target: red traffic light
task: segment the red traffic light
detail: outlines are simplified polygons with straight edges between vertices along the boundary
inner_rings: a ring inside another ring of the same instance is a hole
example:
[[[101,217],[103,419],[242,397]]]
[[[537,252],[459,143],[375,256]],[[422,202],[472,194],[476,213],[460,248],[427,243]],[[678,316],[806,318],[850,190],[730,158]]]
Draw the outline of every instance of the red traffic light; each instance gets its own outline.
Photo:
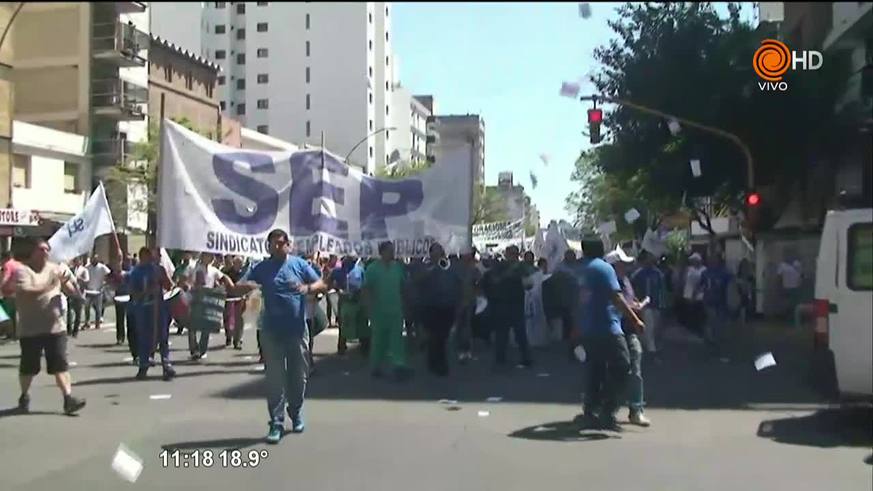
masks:
[[[752,206],[756,206],[760,204],[761,198],[759,194],[757,193],[752,193],[747,196],[746,201],[747,205]]]
[[[588,115],[588,123],[602,123],[602,110],[598,109],[590,109],[587,111]]]

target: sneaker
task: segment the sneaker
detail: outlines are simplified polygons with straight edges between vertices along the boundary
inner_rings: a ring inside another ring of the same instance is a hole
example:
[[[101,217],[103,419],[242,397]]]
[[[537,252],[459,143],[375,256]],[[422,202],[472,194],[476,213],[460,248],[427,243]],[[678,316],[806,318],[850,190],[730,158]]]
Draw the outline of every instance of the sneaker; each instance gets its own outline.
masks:
[[[171,366],[168,365],[164,367],[163,372],[163,380],[165,381],[169,381],[173,379],[176,375],[176,373],[175,369]]]
[[[72,415],[76,413],[80,410],[86,405],[86,401],[72,396],[66,396],[64,402],[64,413],[67,415]]]
[[[651,426],[651,421],[644,415],[642,411],[632,411],[629,416],[629,422],[632,424],[643,427],[647,427]]]
[[[146,368],[140,368],[137,373],[135,377],[136,380],[146,380],[147,378],[147,373],[148,369]]]
[[[30,408],[30,398],[28,394],[22,394],[18,400],[18,404],[17,409],[20,413],[25,414],[29,412]]]
[[[575,417],[573,421],[576,425],[582,428],[587,429],[592,429],[599,428],[599,424],[597,415],[593,413],[589,412],[583,412]]]
[[[232,340],[228,339],[226,339],[225,346],[226,349],[232,345]]]
[[[293,421],[292,432],[296,434],[299,434],[304,432],[305,428],[305,423],[301,417],[299,420]]]
[[[268,433],[265,439],[266,443],[271,444],[278,444],[283,436],[283,427],[280,425],[271,425]]]
[[[189,359],[192,361],[196,361],[200,359],[200,354],[196,353],[191,353]]]
[[[622,433],[624,430],[618,423],[614,417],[609,418],[602,418],[599,422],[599,429],[618,433]]]
[[[206,360],[207,358],[207,353],[202,353],[204,354],[200,355],[199,359],[202,360]]]

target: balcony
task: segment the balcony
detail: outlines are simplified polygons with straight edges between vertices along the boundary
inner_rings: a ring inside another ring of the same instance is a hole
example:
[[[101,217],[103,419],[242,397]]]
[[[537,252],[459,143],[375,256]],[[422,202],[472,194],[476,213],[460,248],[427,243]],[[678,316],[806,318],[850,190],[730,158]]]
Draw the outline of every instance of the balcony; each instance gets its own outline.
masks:
[[[92,84],[91,99],[92,110],[95,115],[121,120],[143,120],[145,117],[144,108],[140,107],[148,102],[148,92],[145,88],[117,78],[113,79],[94,80]]]
[[[116,10],[119,14],[142,13],[146,11],[146,2],[114,2]]]
[[[95,140],[91,142],[91,153],[93,161],[97,165],[116,165],[126,163],[131,160],[134,150],[134,143],[124,139],[111,139],[107,140]]]
[[[120,67],[145,67],[147,59],[139,53],[148,49],[150,40],[148,35],[138,30],[131,24],[125,24],[118,22],[96,24],[93,27],[92,50],[94,59],[114,64]]]

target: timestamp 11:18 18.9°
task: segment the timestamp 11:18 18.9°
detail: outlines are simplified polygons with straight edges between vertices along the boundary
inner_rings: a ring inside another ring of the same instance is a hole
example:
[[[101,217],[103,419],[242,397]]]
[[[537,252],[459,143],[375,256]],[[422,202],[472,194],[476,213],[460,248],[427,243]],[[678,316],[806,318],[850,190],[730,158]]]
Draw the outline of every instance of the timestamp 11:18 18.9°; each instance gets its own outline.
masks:
[[[203,450],[199,449],[188,452],[182,452],[178,450],[164,450],[159,453],[160,464],[165,468],[210,468],[214,467],[229,468],[255,468],[270,455],[266,450],[251,450],[245,453],[239,450],[222,450],[216,453],[211,450]]]

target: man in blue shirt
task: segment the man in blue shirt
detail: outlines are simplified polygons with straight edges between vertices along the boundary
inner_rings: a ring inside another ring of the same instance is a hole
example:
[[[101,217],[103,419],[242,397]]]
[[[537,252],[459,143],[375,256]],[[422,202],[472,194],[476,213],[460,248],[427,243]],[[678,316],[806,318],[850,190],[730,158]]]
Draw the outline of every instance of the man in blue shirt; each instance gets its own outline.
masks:
[[[625,315],[631,327],[640,333],[645,326],[626,302],[615,271],[612,266],[603,260],[604,250],[601,240],[586,240],[583,244],[583,252],[590,260],[585,267],[580,279],[580,319],[582,341],[588,357],[587,380],[583,419],[584,425],[620,432],[615,416],[626,386],[630,364],[628,347],[621,325],[621,314]]]
[[[651,302],[643,308],[642,315],[646,326],[644,339],[646,351],[652,355],[656,361],[660,361],[657,356],[656,335],[657,329],[660,325],[661,311],[666,308],[666,288],[664,275],[655,265],[655,256],[645,251],[639,255],[638,260],[642,267],[631,275],[631,283],[638,298],[649,298]]]
[[[721,362],[728,363],[730,359],[724,356],[723,347],[729,315],[727,301],[727,292],[732,280],[732,276],[725,266],[720,256],[714,253],[709,257],[708,266],[701,276],[700,287],[703,292],[703,304],[706,311],[705,336],[714,356],[720,356]]]
[[[277,444],[283,436],[286,406],[295,434],[304,432],[303,407],[307,379],[309,372],[308,339],[305,306],[306,295],[325,290],[326,286],[318,274],[306,260],[290,255],[291,244],[287,233],[280,229],[275,229],[268,234],[270,258],[255,265],[246,272],[238,285],[230,290],[235,294],[244,295],[260,286],[264,303],[263,322],[261,337],[267,387],[267,400],[270,422],[266,443]]]
[[[154,260],[154,252],[144,246],[140,251],[140,262],[128,275],[128,284],[131,297],[131,306],[135,312],[137,350],[139,369],[136,376],[137,380],[145,380],[151,362],[150,358],[156,344],[160,344],[164,380],[171,380],[177,374],[170,364],[169,337],[170,311],[163,297],[165,291],[172,289],[173,285],[166,270]]]

